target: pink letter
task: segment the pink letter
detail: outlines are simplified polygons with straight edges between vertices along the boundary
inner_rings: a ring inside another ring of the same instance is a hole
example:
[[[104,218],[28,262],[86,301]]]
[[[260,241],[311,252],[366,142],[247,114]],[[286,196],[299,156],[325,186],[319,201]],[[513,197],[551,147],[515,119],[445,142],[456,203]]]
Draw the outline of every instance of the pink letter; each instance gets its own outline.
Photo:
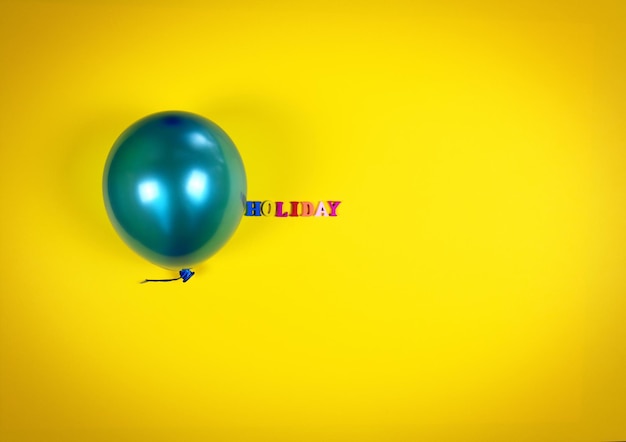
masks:
[[[336,209],[339,205],[342,202],[338,201],[328,201],[329,206],[330,208],[330,212],[329,216],[337,216],[336,213]]]
[[[277,203],[276,201],[276,212],[275,216],[278,217],[287,217],[288,215],[288,213],[287,212],[283,212],[283,203],[282,201],[278,201]]]
[[[320,201],[318,205],[317,210],[315,214],[316,218],[318,216],[328,216],[328,214],[325,206],[323,201]]]

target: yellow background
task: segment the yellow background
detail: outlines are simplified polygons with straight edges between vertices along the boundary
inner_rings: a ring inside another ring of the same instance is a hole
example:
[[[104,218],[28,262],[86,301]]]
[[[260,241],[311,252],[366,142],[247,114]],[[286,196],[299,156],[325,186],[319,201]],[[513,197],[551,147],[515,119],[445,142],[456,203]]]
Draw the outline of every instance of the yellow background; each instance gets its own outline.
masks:
[[[376,1],[60,1],[0,0],[0,242],[3,273],[0,284],[0,441],[584,441],[626,439],[626,275],[625,269],[626,128],[626,10],[623,1],[450,2]],[[141,279],[172,276],[136,255],[117,237],[106,216],[101,195],[102,168],[112,143],[127,126],[149,113],[173,109],[196,112],[214,120],[235,140],[247,167],[249,200],[342,200],[337,219],[245,218],[229,244],[200,268],[189,283],[139,285]]]

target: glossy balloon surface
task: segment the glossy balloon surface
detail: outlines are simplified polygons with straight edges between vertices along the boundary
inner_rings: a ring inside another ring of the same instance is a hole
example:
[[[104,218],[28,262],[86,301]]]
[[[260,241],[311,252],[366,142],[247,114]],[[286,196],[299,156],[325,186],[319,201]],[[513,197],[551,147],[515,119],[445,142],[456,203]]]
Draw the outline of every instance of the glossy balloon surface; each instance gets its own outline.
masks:
[[[107,159],[103,179],[103,193],[107,213],[118,234],[134,250],[149,261],[166,268],[175,269],[190,267],[203,261],[218,251],[234,233],[244,212],[246,192],[246,176],[242,160],[234,144],[225,132],[214,123],[196,114],[172,111],[150,115],[133,124],[117,139]]]

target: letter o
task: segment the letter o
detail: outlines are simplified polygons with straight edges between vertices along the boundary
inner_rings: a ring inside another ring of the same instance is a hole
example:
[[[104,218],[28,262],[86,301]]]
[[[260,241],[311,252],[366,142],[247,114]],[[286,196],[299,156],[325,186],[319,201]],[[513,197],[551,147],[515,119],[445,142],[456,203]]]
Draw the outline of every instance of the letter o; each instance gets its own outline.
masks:
[[[271,215],[275,209],[275,207],[272,201],[266,200],[262,202],[261,208],[261,212],[263,216],[271,216]]]

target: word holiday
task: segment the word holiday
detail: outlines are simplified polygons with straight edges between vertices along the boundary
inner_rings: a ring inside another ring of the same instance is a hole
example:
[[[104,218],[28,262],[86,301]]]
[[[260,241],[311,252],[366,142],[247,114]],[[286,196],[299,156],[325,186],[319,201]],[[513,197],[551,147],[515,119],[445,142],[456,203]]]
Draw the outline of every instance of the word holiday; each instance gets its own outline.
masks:
[[[330,216],[334,217],[337,216],[337,209],[341,202],[339,201],[319,201],[316,207],[311,201],[301,201],[303,202],[293,201],[287,203],[280,201],[275,202],[267,200],[265,201],[246,201],[246,211],[245,216],[264,216],[287,217],[293,217]]]

